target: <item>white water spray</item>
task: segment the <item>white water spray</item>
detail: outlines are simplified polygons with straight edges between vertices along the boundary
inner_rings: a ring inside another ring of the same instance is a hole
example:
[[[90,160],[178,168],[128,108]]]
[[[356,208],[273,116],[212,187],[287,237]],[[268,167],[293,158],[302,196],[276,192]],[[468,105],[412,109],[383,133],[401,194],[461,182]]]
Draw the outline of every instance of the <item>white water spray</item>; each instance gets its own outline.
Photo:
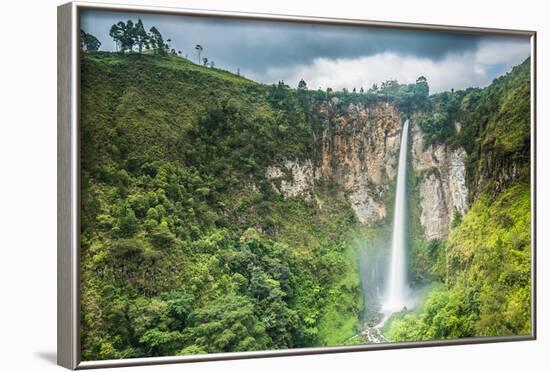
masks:
[[[409,290],[407,282],[406,263],[406,226],[407,220],[406,195],[407,167],[408,135],[409,120],[407,119],[404,124],[402,131],[399,158],[395,199],[392,242],[391,258],[386,291],[382,306],[382,310],[388,317],[392,313],[397,312],[408,306],[409,296]]]

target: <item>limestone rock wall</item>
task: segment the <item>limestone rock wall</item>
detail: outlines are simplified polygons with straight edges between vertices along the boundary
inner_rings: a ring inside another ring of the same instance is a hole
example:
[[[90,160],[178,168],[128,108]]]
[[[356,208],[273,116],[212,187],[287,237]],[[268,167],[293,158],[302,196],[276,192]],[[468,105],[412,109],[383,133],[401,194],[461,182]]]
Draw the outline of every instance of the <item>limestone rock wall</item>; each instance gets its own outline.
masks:
[[[424,146],[422,129],[414,123],[411,130],[412,143],[411,150],[413,170],[420,176],[419,188],[421,209],[420,221],[424,228],[426,239],[441,239],[446,237],[450,230],[455,210],[462,214],[466,213],[468,205],[467,203],[468,191],[465,177],[466,173],[465,166],[466,151],[462,148],[452,149],[446,145],[440,145]]]
[[[322,146],[320,163],[317,171],[320,177],[332,179],[343,187],[359,221],[366,224],[371,224],[385,218],[387,214],[387,207],[385,203],[386,195],[390,189],[391,182],[395,177],[397,172],[398,152],[402,127],[400,115],[393,105],[380,103],[367,107],[360,104],[351,104],[344,110],[338,110],[334,107],[338,102],[333,101],[323,109],[326,116],[326,124],[322,139]]]
[[[340,190],[345,193],[359,221],[365,224],[372,224],[385,219],[388,213],[387,199],[397,172],[399,146],[402,133],[402,117],[393,105],[385,103],[378,103],[367,106],[360,104],[339,105],[338,99],[334,99],[321,106],[322,128],[322,137],[317,144],[317,159],[302,160],[288,159],[282,165],[268,167],[266,177],[270,179],[274,188],[286,197],[303,197],[309,200],[315,199],[315,183],[319,180],[329,180],[340,186]],[[421,213],[420,218],[427,239],[441,239],[446,237],[450,230],[455,210],[462,214],[466,213],[468,192],[465,176],[465,164],[466,152],[461,148],[453,149],[445,145],[424,147],[422,130],[413,120],[409,135],[410,149],[409,157],[412,170],[420,177],[419,188]]]
[[[282,167],[272,166],[268,167],[266,173],[266,177],[272,181],[272,186],[286,197],[293,197],[302,196],[309,200],[313,191],[314,175],[314,170],[311,160],[307,160],[303,162],[287,159],[284,163]]]

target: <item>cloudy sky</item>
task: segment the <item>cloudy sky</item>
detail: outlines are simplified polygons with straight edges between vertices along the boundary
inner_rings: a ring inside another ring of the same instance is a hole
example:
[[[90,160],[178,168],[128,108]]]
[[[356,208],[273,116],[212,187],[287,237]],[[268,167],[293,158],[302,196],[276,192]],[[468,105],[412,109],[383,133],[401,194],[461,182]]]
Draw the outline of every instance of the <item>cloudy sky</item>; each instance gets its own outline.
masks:
[[[311,89],[330,87],[337,90],[368,87],[386,80],[395,79],[402,83],[413,83],[419,75],[426,76],[432,92],[471,87],[482,87],[523,61],[530,55],[530,43],[528,37],[486,36],[468,34],[361,27],[228,19],[86,10],[81,15],[81,28],[97,37],[102,43],[101,50],[115,50],[115,44],[108,34],[111,24],[121,21],[142,19],[146,30],[155,25],[166,39],[172,39],[171,46],[195,62],[199,59],[194,45],[201,44],[204,50],[201,56],[214,61],[217,67],[235,72],[238,68],[244,76],[263,83],[272,83],[281,80],[294,87],[302,77]]]

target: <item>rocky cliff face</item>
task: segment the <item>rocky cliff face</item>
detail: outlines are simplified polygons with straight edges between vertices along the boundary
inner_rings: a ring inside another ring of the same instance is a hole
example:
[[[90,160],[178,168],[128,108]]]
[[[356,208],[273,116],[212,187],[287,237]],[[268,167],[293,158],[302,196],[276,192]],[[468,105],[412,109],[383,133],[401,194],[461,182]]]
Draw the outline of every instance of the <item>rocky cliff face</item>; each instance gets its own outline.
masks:
[[[371,224],[385,218],[387,214],[387,207],[384,202],[387,193],[390,189],[390,183],[395,178],[398,164],[398,154],[402,126],[400,116],[393,105],[382,103],[367,107],[357,104],[351,104],[344,110],[336,110],[334,106],[338,103],[333,102],[324,109],[327,116],[327,123],[322,140],[322,154],[318,171],[320,177],[332,179],[343,187],[346,192],[359,221],[366,224]]]
[[[384,202],[397,171],[397,154],[401,133],[401,118],[394,106],[385,103],[372,105],[367,107],[361,104],[350,104],[343,108],[339,106],[338,99],[333,99],[321,107],[322,126],[323,130],[320,142],[320,155],[314,165],[312,161],[299,162],[294,160],[288,160],[280,167],[269,167],[266,173],[267,178],[272,180],[273,187],[287,197],[302,196],[310,199],[315,179],[328,179],[339,185],[346,194],[359,221],[368,225],[386,218],[387,208]]]
[[[318,158],[304,161],[288,160],[281,165],[269,167],[265,176],[271,180],[274,188],[286,197],[302,196],[310,201],[314,195],[315,181],[324,179],[334,181],[346,195],[359,221],[365,224],[372,224],[386,218],[388,211],[386,203],[398,166],[398,153],[402,127],[402,117],[392,104],[380,103],[367,106],[359,104],[350,104],[343,108],[339,106],[336,98],[321,107],[322,123],[323,129]],[[468,191],[466,186],[464,161],[467,153],[462,149],[451,149],[444,145],[431,146],[424,149],[423,135],[419,127],[413,123],[410,134],[411,150],[410,157],[413,170],[420,178],[419,188],[421,209],[420,219],[427,239],[444,238],[449,233],[455,210],[462,214],[466,213]]]
[[[411,152],[411,160],[414,172],[420,177],[419,187],[421,210],[420,221],[424,228],[424,234],[427,239],[441,239],[446,237],[450,230],[455,210],[463,215],[467,209],[468,190],[466,184],[465,160],[466,152],[463,148],[452,149],[445,145],[433,145],[425,148],[423,141],[423,133],[418,125],[413,125],[411,132],[412,141]]]
[[[314,180],[314,170],[311,159],[303,162],[287,159],[284,163],[282,167],[273,166],[267,167],[266,177],[272,181],[272,186],[286,197],[292,197],[301,196],[310,201],[313,192]]]

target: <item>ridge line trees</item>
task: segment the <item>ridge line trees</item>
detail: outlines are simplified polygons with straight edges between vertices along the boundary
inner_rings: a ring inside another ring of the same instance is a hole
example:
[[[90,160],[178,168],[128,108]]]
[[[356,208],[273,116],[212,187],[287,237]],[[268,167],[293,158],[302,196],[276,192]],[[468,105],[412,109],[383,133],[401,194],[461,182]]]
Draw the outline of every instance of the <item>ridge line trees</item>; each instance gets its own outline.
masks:
[[[120,21],[112,25],[109,34],[114,41],[116,46],[116,51],[124,52],[133,52],[135,47],[139,53],[143,53],[143,49],[153,49],[156,54],[166,55],[169,48],[170,39],[164,40],[161,34],[155,26],[151,27],[148,33],[146,32],[142,20],[139,18],[136,24],[131,19],[126,22]]]
[[[164,39],[159,30],[153,25],[147,33],[141,19],[135,23],[130,19],[125,22],[120,21],[112,25],[110,29],[109,34],[115,43],[116,51],[123,53],[136,51],[141,54],[144,49],[149,50],[153,50],[155,54],[166,56],[170,54],[174,56],[182,55],[182,52],[170,47],[171,39]],[[90,35],[89,44],[83,44],[83,40],[89,40],[81,35],[81,46],[83,50],[95,51],[101,44],[96,38]],[[207,67],[214,68],[214,62],[205,57],[201,59],[201,54],[204,49],[202,45],[198,44],[195,47],[198,53],[198,64]],[[95,38],[97,43],[93,42]],[[89,35],[84,33],[83,35]]]
[[[202,45],[198,44],[195,47],[196,51],[197,49],[198,55],[198,59],[200,65],[201,59],[201,53],[203,50],[203,49]]]
[[[80,46],[81,50],[93,52],[98,50],[102,43],[93,35],[89,33],[87,33],[83,30],[81,28],[80,33]]]
[[[141,53],[144,47],[148,42],[148,40],[149,36],[148,36],[146,31],[145,30],[141,19],[139,19],[134,28],[133,32],[135,40],[135,42],[138,48],[139,53]]]
[[[161,33],[158,30],[154,25],[150,30],[149,36],[149,40],[151,47],[155,52],[157,54],[162,55],[166,55],[169,45],[165,43]]]

